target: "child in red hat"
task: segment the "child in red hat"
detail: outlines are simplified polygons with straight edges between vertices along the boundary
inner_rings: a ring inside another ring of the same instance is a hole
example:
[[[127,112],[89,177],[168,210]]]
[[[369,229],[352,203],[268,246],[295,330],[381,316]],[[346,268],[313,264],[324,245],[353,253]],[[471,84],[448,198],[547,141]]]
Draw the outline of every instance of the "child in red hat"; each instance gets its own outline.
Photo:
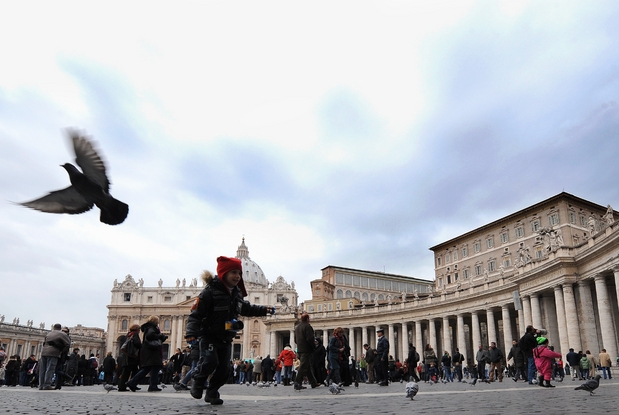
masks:
[[[209,379],[205,401],[214,405],[220,405],[224,402],[220,397],[218,390],[228,380],[232,348],[232,342],[238,331],[243,329],[243,323],[238,319],[239,315],[246,316],[264,316],[275,311],[275,307],[253,305],[243,299],[247,294],[242,277],[242,263],[239,259],[220,256],[217,260],[217,275],[213,276],[210,272],[204,271],[202,277],[207,284],[193,304],[188,320],[185,338],[192,347],[199,347],[200,353],[200,362],[196,368],[193,377],[194,381],[191,390],[192,397],[198,399],[202,397],[206,380]]]

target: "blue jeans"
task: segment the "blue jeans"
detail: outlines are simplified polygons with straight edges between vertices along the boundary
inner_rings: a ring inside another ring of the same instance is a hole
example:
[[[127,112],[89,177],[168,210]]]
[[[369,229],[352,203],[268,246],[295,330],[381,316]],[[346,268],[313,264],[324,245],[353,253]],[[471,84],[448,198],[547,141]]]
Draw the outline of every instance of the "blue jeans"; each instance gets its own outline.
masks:
[[[445,380],[448,381],[453,382],[453,375],[451,369],[451,367],[446,367],[445,365],[444,369],[445,375]]]
[[[57,357],[46,356],[42,356],[40,360],[39,373],[39,389],[42,389],[51,385],[56,366],[59,358]]]
[[[244,371],[240,371],[239,376],[239,383],[241,384],[245,383],[245,373]]]
[[[602,370],[604,379],[607,379],[607,371],[608,373],[608,379],[612,379],[611,374],[611,372],[610,367],[603,367],[601,368]]]
[[[292,377],[292,366],[283,366],[282,370],[283,372],[282,376],[285,380],[286,378],[291,379]]]
[[[281,370],[275,372],[276,383],[279,384],[283,383],[281,381],[282,377]]]
[[[528,380],[530,384],[535,378],[536,369],[534,357],[529,357],[531,358],[528,358]]]
[[[191,362],[191,367],[189,371],[187,372],[185,376],[180,382],[181,383],[186,386],[190,380],[193,373],[194,372],[198,362],[199,361],[195,360]],[[240,373],[244,374],[243,372]]]

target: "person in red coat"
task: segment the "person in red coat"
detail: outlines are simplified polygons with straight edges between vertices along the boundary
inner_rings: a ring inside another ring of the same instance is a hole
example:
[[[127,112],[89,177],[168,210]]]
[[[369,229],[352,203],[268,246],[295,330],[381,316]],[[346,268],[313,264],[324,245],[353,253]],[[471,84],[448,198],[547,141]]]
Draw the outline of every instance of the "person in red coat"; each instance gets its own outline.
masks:
[[[538,346],[533,351],[533,355],[535,360],[535,364],[539,374],[539,386],[548,387],[555,387],[549,383],[552,375],[552,371],[553,363],[555,358],[560,358],[561,354],[553,351],[548,348],[548,339],[540,335],[537,339]]]
[[[296,355],[292,349],[290,344],[286,344],[283,350],[280,354],[278,358],[281,362],[283,368],[282,377],[282,381],[284,386],[289,386],[292,378],[292,369]]]

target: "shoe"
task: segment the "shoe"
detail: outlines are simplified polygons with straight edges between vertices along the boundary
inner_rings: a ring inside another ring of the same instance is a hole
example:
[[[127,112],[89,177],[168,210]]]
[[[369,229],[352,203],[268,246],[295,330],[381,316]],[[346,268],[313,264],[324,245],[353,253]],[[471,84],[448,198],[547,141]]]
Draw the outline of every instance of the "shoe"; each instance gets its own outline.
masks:
[[[389,386],[389,383],[385,381],[386,382],[381,382],[380,381],[379,386]]]
[[[159,392],[163,390],[159,388],[155,388],[153,389],[149,388],[148,391],[149,392]]]
[[[550,383],[550,380],[547,380],[546,383],[545,387],[552,388],[556,387]]]
[[[140,389],[138,387],[127,384],[125,385],[133,392],[135,392]]]
[[[323,385],[319,383],[316,384],[310,386],[312,387],[310,388],[314,389],[319,387]]]
[[[203,394],[203,382],[202,382],[195,380],[191,387],[190,392],[191,396],[196,399],[201,399]]]
[[[204,401],[205,400],[206,403],[210,403],[212,405],[222,405],[223,401],[220,397],[219,392],[215,390],[216,391],[207,391]]]
[[[54,390],[54,387],[50,386],[45,386],[47,387],[43,387],[42,390]]]
[[[307,389],[306,387],[296,383],[294,383],[294,390],[302,390]]]

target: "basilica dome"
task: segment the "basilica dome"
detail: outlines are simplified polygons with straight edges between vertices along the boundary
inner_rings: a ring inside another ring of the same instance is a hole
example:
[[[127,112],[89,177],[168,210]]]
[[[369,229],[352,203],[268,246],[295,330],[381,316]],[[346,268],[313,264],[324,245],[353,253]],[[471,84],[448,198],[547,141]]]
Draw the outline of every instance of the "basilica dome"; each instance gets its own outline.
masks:
[[[245,243],[243,237],[241,245],[238,248],[236,257],[242,261],[243,275],[243,281],[246,283],[252,283],[263,286],[268,286],[268,282],[262,270],[259,265],[250,259],[248,249]]]

